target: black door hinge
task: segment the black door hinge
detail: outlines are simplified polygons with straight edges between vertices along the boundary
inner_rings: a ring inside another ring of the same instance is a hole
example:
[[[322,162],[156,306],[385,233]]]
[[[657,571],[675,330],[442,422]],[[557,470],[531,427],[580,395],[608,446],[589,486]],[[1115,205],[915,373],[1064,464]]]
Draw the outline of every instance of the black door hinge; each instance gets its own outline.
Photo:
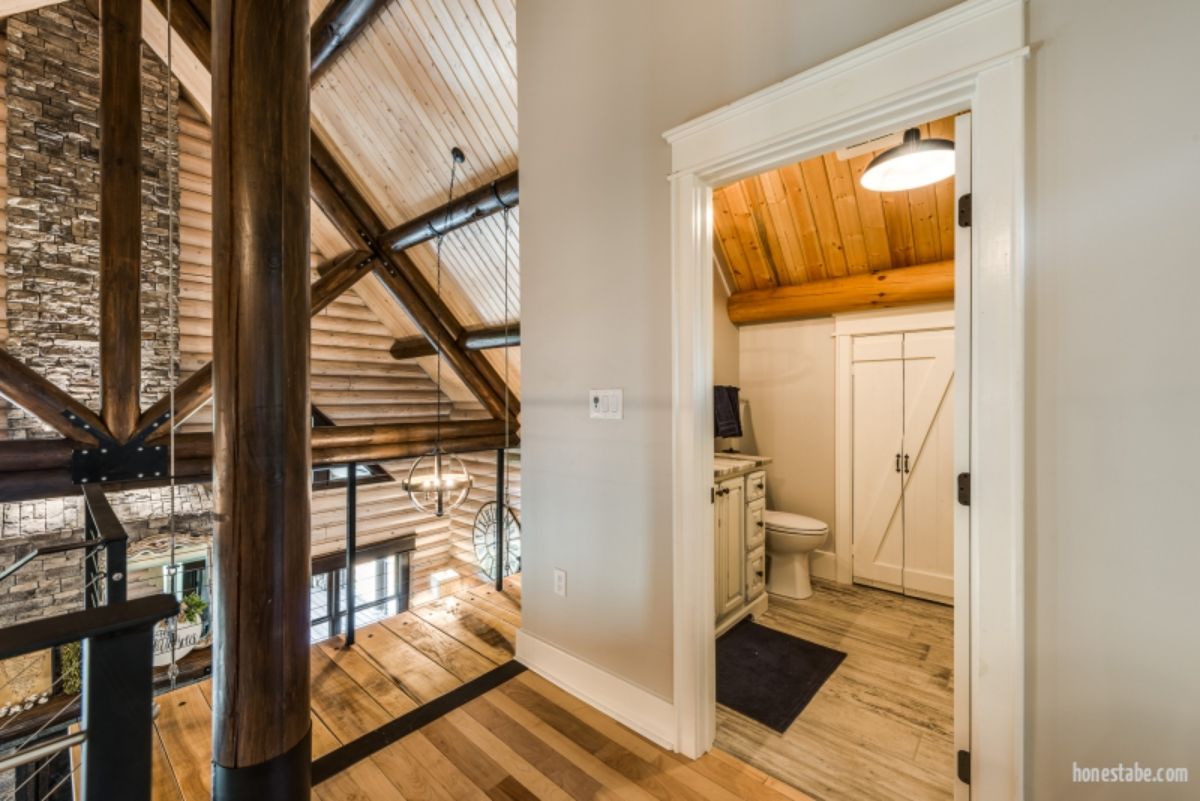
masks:
[[[971,500],[971,477],[969,473],[960,473],[957,478],[957,497],[958,503],[964,506],[970,506]]]
[[[971,774],[971,766],[970,753],[964,749],[957,752],[957,777],[965,784],[970,784]]]
[[[715,486],[710,486],[710,503],[715,504],[716,490]]]
[[[961,227],[970,227],[972,222],[972,197],[971,193],[967,193],[959,197],[958,202],[958,225]]]

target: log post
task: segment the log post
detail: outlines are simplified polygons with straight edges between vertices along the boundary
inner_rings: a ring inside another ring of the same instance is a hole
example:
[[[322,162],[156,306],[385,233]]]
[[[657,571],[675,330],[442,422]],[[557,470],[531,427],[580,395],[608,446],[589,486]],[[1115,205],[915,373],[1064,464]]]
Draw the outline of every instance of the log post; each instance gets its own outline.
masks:
[[[100,7],[100,155],[100,334],[101,416],[112,435],[122,443],[136,430],[140,409],[141,359],[141,329],[140,306],[141,266],[141,3],[124,0],[102,0]]]
[[[215,573],[215,631],[213,677],[213,796],[215,801],[308,800],[311,789],[309,638],[311,456],[309,381],[310,297],[309,268],[309,33],[307,0],[216,0],[213,9],[213,326]]]

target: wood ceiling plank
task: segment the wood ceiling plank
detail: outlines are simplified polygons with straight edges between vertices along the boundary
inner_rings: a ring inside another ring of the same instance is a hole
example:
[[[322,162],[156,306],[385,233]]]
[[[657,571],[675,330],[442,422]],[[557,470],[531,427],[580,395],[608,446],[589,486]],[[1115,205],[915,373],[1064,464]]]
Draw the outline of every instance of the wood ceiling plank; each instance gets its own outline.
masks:
[[[857,202],[869,267],[872,271],[891,268],[895,266],[890,245],[883,208],[881,193],[868,190],[861,185],[861,178],[872,158],[870,154],[851,159],[849,163]]]
[[[823,156],[841,236],[848,274],[861,274],[870,270],[870,263],[868,257],[855,187],[855,180],[848,162],[838,159],[836,154],[828,153]]]
[[[894,267],[909,266],[916,263],[914,239],[907,192],[880,192],[879,197],[883,207],[884,217]]]
[[[848,271],[842,238],[828,178],[823,160],[818,157],[801,162],[801,170],[825,257],[826,271],[830,277],[841,277],[847,275]]]
[[[955,201],[955,180],[951,178],[939,182],[933,186],[936,200],[937,225],[940,243],[940,259],[952,259],[954,255],[956,216]],[[955,126],[954,115],[931,122],[929,128],[930,137],[954,140]]]
[[[780,177],[787,192],[789,207],[792,212],[794,225],[799,232],[799,236],[804,256],[805,272],[808,281],[821,280],[829,277],[825,261],[825,256],[800,165],[787,165],[780,169]]]
[[[941,251],[940,234],[938,227],[935,189],[931,185],[912,189],[908,191],[909,213],[913,236],[915,259],[917,263],[926,263],[939,260]],[[930,129],[928,123],[918,127],[923,139],[930,139]]]
[[[787,284],[788,274],[787,255],[773,214],[769,207],[768,198],[764,180],[765,176],[755,176],[742,182],[750,213],[750,218],[764,246],[764,253],[776,285]]]
[[[730,185],[727,189],[726,196],[735,230],[747,255],[750,272],[755,288],[768,288],[779,285],[778,276],[770,262],[770,255],[753,218],[743,182]]]
[[[793,216],[788,195],[778,171],[770,171],[760,176],[767,204],[767,209],[773,221],[783,255],[781,280],[786,284],[803,283],[806,279],[804,253],[798,232],[793,224]]]
[[[739,238],[727,197],[727,187],[714,191],[713,196],[714,223],[715,238],[734,284],[734,291],[742,291],[755,288],[755,282],[750,270],[749,258]]]

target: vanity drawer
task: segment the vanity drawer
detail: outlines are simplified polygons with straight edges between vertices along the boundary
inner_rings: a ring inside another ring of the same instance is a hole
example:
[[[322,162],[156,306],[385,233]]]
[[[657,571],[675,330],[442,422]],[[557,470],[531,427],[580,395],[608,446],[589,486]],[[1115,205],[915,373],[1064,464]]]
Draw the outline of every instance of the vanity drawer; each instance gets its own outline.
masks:
[[[765,471],[757,471],[746,475],[746,500],[749,502],[765,497],[766,479],[766,475]]]
[[[748,503],[746,507],[745,535],[747,551],[751,551],[763,545],[765,541],[765,498],[761,498]]]
[[[746,569],[746,597],[747,603],[759,597],[765,591],[766,558],[765,547],[760,546],[748,554]]]

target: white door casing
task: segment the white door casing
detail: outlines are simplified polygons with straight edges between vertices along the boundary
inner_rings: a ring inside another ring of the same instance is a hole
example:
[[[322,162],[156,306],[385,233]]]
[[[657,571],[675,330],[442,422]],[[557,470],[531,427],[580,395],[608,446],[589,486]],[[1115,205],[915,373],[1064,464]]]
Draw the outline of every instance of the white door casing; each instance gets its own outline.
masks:
[[[1025,186],[1026,25],[1024,0],[970,0],[665,132],[672,154],[671,209],[674,615],[674,746],[685,755],[697,758],[711,747],[715,733],[715,691],[712,511],[709,500],[712,472],[712,188],[877,135],[968,109],[972,119],[969,153],[973,213],[970,237],[956,236],[956,313],[970,340],[957,350],[956,437],[956,470],[972,473],[972,506],[957,513],[956,544],[957,575],[970,577],[955,584],[955,745],[970,752],[971,785],[956,783],[955,798],[1006,801],[1024,796],[1024,410]]]

